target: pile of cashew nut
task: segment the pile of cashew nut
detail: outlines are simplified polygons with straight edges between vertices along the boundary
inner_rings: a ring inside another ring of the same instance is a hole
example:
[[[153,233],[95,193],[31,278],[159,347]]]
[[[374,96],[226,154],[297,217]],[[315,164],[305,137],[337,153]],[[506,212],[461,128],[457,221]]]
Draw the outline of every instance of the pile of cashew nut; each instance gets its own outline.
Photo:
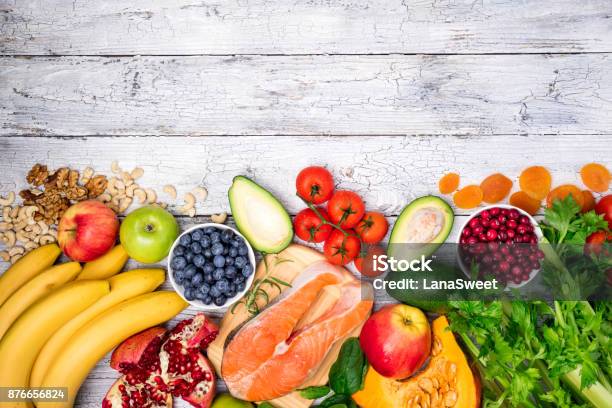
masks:
[[[6,197],[0,197],[0,206],[2,213],[2,218],[0,222],[0,242],[4,245],[4,250],[0,252],[0,259],[5,262],[15,263],[19,259],[28,252],[40,246],[55,242],[57,238],[57,231],[55,227],[47,224],[43,221],[34,221],[34,214],[37,210],[37,206],[28,206],[14,205],[16,196],[14,192],[9,192]]]

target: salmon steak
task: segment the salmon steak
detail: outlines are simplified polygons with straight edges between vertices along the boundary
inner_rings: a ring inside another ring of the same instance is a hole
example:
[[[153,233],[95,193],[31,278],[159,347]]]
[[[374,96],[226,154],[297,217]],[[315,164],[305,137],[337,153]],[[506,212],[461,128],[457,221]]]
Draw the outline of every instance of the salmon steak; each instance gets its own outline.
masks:
[[[221,374],[230,391],[235,397],[249,401],[264,401],[274,399],[290,393],[304,384],[320,364],[335,343],[347,337],[352,331],[361,326],[370,314],[373,304],[373,291],[371,285],[359,281],[343,269],[322,260],[309,266],[276,301],[241,327],[226,346],[222,361]],[[311,321],[304,323],[303,318],[313,307],[323,290],[334,289],[338,294],[337,299],[322,311]]]

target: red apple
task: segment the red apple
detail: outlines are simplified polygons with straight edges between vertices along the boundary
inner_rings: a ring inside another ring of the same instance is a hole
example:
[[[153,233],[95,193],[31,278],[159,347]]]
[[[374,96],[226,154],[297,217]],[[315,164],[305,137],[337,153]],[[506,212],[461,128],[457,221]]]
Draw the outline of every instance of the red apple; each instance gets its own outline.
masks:
[[[404,379],[415,373],[429,357],[431,348],[431,332],[428,320],[424,313],[419,309],[403,304],[385,306],[369,318],[364,325],[360,335],[360,345],[372,367],[380,374],[386,377],[396,379]]]
[[[66,255],[74,261],[83,262],[93,261],[108,252],[115,244],[119,228],[119,222],[115,212],[99,201],[87,200],[71,206],[64,214],[60,221],[58,229],[58,241],[61,248]]]

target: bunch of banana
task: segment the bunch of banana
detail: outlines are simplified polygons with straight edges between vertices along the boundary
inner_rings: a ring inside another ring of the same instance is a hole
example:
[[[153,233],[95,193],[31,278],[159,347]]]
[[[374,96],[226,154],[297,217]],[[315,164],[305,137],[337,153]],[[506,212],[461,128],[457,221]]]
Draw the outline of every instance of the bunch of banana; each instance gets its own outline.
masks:
[[[165,281],[165,271],[160,269],[138,269],[118,274],[128,260],[125,250],[119,245],[97,260],[87,264],[82,269],[80,263],[70,262],[51,267],[62,251],[55,245],[47,245],[31,252],[0,276],[0,385],[14,387],[46,387],[51,386],[68,387],[68,403],[35,403],[40,407],[53,406],[71,407],[81,384],[100,358],[128,337],[143,330],[171,319],[188,305],[174,292],[152,292]],[[0,407],[33,407],[29,402],[0,402]]]

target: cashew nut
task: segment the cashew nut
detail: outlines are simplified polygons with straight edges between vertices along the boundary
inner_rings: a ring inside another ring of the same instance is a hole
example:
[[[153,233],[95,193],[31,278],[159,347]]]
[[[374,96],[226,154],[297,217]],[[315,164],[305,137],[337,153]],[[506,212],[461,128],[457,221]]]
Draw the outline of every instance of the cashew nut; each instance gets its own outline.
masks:
[[[16,197],[14,192],[10,191],[6,197],[0,197],[0,206],[9,206],[13,204],[15,200]]]
[[[41,221],[40,221],[36,224],[39,226],[40,230],[38,234],[40,235],[44,235],[48,233],[49,231],[49,227],[45,222]]]
[[[180,209],[181,212],[186,213],[188,212],[195,207],[196,200],[194,195],[190,193],[186,193],[184,196],[185,203]]]
[[[56,240],[54,236],[50,234],[46,234],[48,235],[45,235],[40,238],[40,242],[39,242],[41,246],[44,245],[46,245],[55,242]]]
[[[7,251],[1,251],[0,254],[0,259],[1,259],[5,262],[9,262],[11,257],[10,256]]]
[[[112,177],[108,182],[107,189],[111,196],[117,195],[118,193],[116,186],[116,184],[119,180],[115,177]]]
[[[205,201],[208,195],[208,191],[203,187],[197,187],[193,190],[193,194],[197,196],[200,200],[201,201]]]
[[[121,193],[125,191],[125,184],[123,181],[119,180],[116,179],[115,184],[114,186],[118,193]]]
[[[6,245],[6,247],[10,248],[15,246],[16,242],[16,233],[13,231],[6,231],[4,234],[4,241]]]
[[[121,200],[119,204],[119,212],[123,213],[124,212],[130,207],[132,203],[132,199],[127,197]]]
[[[24,243],[30,241],[27,231],[23,230],[25,231],[20,231],[16,233],[16,240]]]
[[[9,249],[8,252],[11,257],[15,256],[16,255],[23,255],[25,252],[25,248],[20,246],[16,246],[14,247]]]
[[[82,184],[86,184],[90,181],[93,176],[95,172],[94,172],[93,168],[89,167],[86,167],[83,171],[81,177],[81,182]]]
[[[11,222],[12,220],[10,214],[12,210],[12,208],[8,206],[3,208],[3,219],[7,222]]]
[[[135,198],[137,198],[140,204],[144,204],[147,199],[147,195],[145,191],[139,188],[138,188],[136,189],[135,189],[133,194]]]
[[[25,249],[28,251],[30,251],[37,248],[38,246],[38,244],[36,242],[32,241],[25,243]]]
[[[111,171],[116,174],[121,172],[121,168],[119,166],[117,161],[116,160],[112,162],[111,167]]]
[[[221,224],[225,223],[225,222],[227,218],[227,214],[225,213],[219,213],[221,214],[216,214],[211,216],[211,220],[212,222]]]
[[[134,196],[134,192],[139,186],[136,184],[130,184],[126,189],[126,196],[130,198],[133,198]]]
[[[16,219],[18,218],[19,212],[19,207],[15,206],[17,207],[13,207],[10,213],[10,217],[15,220]]]
[[[175,187],[171,185],[167,185],[163,187],[163,191],[174,200],[175,200],[177,196],[177,192]]]
[[[192,208],[190,209],[184,214],[192,218],[195,217],[196,213],[196,209],[194,208]]]
[[[11,224],[8,222],[0,222],[0,232],[8,231],[12,229],[12,224]]]
[[[24,229],[28,224],[28,222],[27,220],[23,220],[16,224],[14,224],[13,229],[16,231],[20,231]]]
[[[25,215],[27,219],[32,219],[35,213],[38,209],[36,206],[27,206],[25,211]]]
[[[148,188],[144,190],[146,194],[146,198],[148,203],[151,204],[155,203],[157,200],[157,195],[155,191],[152,189]]]
[[[110,202],[112,199],[111,194],[109,193],[104,193],[99,196],[98,195],[98,200],[104,203]]]
[[[137,167],[132,170],[131,174],[130,174],[132,179],[137,180],[143,176],[144,175],[144,171],[142,168],[138,167]]]

